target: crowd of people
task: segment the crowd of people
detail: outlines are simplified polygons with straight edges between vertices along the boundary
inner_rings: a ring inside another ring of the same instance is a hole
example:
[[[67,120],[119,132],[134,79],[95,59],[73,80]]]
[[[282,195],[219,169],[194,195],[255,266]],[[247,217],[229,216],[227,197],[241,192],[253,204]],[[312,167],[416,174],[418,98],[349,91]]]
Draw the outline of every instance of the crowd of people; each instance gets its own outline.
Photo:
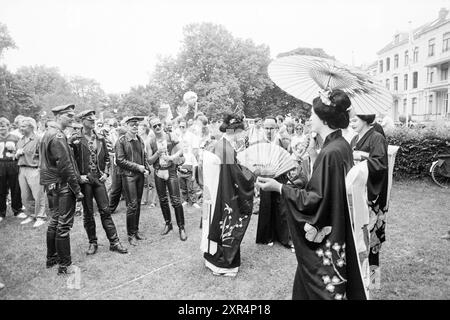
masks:
[[[171,211],[172,206],[181,242],[189,239],[183,215],[187,207],[204,211],[199,225],[203,229],[202,246],[206,265],[215,275],[236,276],[240,265],[240,245],[252,214],[258,217],[256,243],[272,246],[275,241],[295,253],[298,261],[293,293],[293,299],[365,299],[362,281],[358,281],[358,262],[349,233],[351,226],[346,199],[345,175],[357,160],[367,160],[369,171],[367,186],[371,218],[368,228],[370,239],[370,265],[379,266],[379,251],[384,239],[384,219],[387,209],[387,144],[382,127],[375,120],[375,115],[356,115],[345,92],[337,90],[328,93],[328,99],[317,98],[314,102],[311,119],[301,119],[289,115],[254,119],[251,125],[245,117],[228,113],[221,122],[213,122],[196,109],[192,118],[185,113],[174,119],[161,119],[155,115],[102,119],[97,118],[95,110],[85,110],[76,114],[73,103],[53,108],[54,120],[37,122],[28,116],[17,116],[12,124],[5,118],[0,118],[0,223],[4,220],[9,202],[12,214],[24,224],[32,223],[38,229],[47,222],[47,269],[58,265],[58,274],[74,273],[71,256],[70,233],[77,212],[82,215],[87,237],[86,255],[94,255],[98,249],[93,199],[97,205],[102,226],[110,243],[110,250],[122,254],[129,252],[121,242],[113,218],[121,199],[125,199],[127,240],[129,246],[136,246],[147,237],[139,229],[141,211],[159,207],[164,224],[160,235],[166,235],[173,230]],[[272,143],[289,152],[298,165],[296,169],[281,175],[275,179],[259,177],[238,163],[236,156],[239,152],[257,143]],[[339,259],[333,263],[330,246],[336,251]],[[203,204],[207,200],[214,205],[208,209]],[[216,161],[216,167],[209,166],[212,160]]]

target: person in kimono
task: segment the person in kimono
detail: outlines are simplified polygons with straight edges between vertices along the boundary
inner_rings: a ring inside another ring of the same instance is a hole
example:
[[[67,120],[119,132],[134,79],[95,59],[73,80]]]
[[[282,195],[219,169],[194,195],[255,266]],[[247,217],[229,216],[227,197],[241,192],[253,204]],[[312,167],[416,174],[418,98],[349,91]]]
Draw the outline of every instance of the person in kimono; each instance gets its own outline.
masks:
[[[371,115],[354,115],[351,119],[351,126],[358,134],[352,139],[351,144],[355,161],[360,161],[367,160],[369,174],[367,184],[367,189],[369,209],[369,217],[370,246],[369,259],[371,278],[371,289],[379,288],[380,279],[379,258],[379,253],[382,244],[385,240],[385,216],[387,212],[388,184],[388,144],[384,136],[372,125],[375,119],[375,114]]]
[[[321,136],[323,144],[313,166],[313,171],[306,187],[302,189],[280,183],[273,179],[258,177],[257,185],[263,190],[278,192],[288,207],[288,221],[295,249],[298,264],[294,282],[292,299],[321,299],[325,300],[360,299],[367,299],[361,275],[349,213],[346,191],[345,178],[353,163],[352,151],[349,144],[342,136],[341,130],[349,125],[349,111],[352,105],[347,94],[340,90],[321,91],[319,97],[314,99],[311,117],[311,130]],[[311,148],[309,152],[313,153],[315,149]]]
[[[256,240],[256,244],[265,244],[273,247],[275,241],[288,248],[292,249],[293,245],[290,234],[287,221],[286,205],[283,202],[278,192],[262,191],[260,193],[260,199]],[[281,147],[284,148],[282,141],[277,132],[278,126],[275,119],[270,118],[266,118],[264,122],[265,139],[268,143],[272,143]],[[279,182],[284,184],[288,183],[287,174],[284,174],[275,179]]]
[[[203,220],[203,231],[202,248],[204,255],[206,267],[210,269],[214,275],[231,276],[236,276],[241,263],[240,252],[240,245],[247,229],[252,213],[255,176],[251,171],[237,163],[236,155],[236,146],[244,133],[245,125],[242,117],[232,114],[226,114],[219,130],[225,134],[214,146],[212,152],[204,151],[205,179],[205,196],[212,199],[211,209],[207,218]],[[210,173],[211,162],[210,157],[214,160],[216,166],[212,169],[215,177]],[[218,178],[216,175],[218,170]]]

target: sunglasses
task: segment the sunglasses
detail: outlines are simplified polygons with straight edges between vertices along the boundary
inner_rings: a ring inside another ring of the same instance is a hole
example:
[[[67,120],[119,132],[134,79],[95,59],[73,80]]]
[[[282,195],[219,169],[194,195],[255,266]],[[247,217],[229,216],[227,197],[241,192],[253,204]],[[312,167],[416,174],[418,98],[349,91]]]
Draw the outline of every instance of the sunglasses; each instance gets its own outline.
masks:
[[[184,126],[179,126],[179,128],[184,129],[186,127]]]
[[[128,125],[134,127],[138,127],[139,125],[139,123],[137,122],[129,122]]]
[[[156,124],[152,126],[154,127],[152,128],[156,129],[157,127],[161,127],[161,124]]]

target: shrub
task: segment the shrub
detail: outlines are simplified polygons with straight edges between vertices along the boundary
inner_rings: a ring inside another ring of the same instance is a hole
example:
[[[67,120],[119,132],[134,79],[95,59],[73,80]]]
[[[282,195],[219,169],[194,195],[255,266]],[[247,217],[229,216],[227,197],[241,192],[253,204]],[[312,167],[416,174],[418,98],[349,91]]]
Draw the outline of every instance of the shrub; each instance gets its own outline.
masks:
[[[450,154],[450,128],[444,123],[435,123],[424,128],[414,128],[398,127],[387,133],[387,140],[390,145],[395,145],[400,147],[397,154],[394,170],[394,177],[398,178],[402,177],[413,178],[422,178],[428,175],[430,167],[433,161],[437,160],[437,154]]]

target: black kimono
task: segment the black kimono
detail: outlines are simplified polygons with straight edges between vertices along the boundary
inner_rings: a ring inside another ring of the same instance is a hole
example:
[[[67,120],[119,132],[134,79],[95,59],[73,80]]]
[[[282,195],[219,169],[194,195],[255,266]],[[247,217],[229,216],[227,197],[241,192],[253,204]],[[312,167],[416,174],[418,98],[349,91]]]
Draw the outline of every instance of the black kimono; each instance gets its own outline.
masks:
[[[227,139],[222,138],[215,145],[213,152],[220,160],[220,168],[218,184],[217,196],[213,213],[212,221],[209,227],[208,239],[217,243],[217,250],[213,255],[205,251],[204,258],[215,267],[223,269],[232,269],[240,266],[240,246],[250,220],[252,213],[254,189],[255,176],[247,169],[238,164],[236,158],[236,152]]]
[[[288,207],[288,221],[295,248],[298,263],[293,290],[293,299],[366,299],[366,297],[358,261],[350,218],[346,192],[345,179],[347,173],[353,164],[352,150],[347,142],[342,136],[342,131],[338,130],[328,135],[315,162],[310,180],[304,189],[294,188],[286,185],[282,186],[282,197]]]
[[[268,244],[277,241],[287,248],[292,248],[292,242],[287,220],[287,207],[278,192],[265,191],[261,190],[256,238],[256,243],[261,244]],[[288,181],[286,173],[275,179],[285,185]],[[281,140],[276,140],[274,143],[284,148]]]
[[[358,140],[358,136],[355,136],[351,142],[351,147],[356,151],[361,151],[369,153],[369,157],[362,157],[362,160],[367,160],[369,174],[367,184],[367,189],[369,208],[369,224],[368,228],[370,233],[370,244],[369,261],[371,273],[371,283],[378,285],[380,280],[379,265],[379,252],[381,248],[381,244],[385,241],[385,215],[388,210],[387,206],[388,178],[388,145],[386,140],[382,134],[376,131],[376,128],[371,128],[366,132],[362,138]]]

